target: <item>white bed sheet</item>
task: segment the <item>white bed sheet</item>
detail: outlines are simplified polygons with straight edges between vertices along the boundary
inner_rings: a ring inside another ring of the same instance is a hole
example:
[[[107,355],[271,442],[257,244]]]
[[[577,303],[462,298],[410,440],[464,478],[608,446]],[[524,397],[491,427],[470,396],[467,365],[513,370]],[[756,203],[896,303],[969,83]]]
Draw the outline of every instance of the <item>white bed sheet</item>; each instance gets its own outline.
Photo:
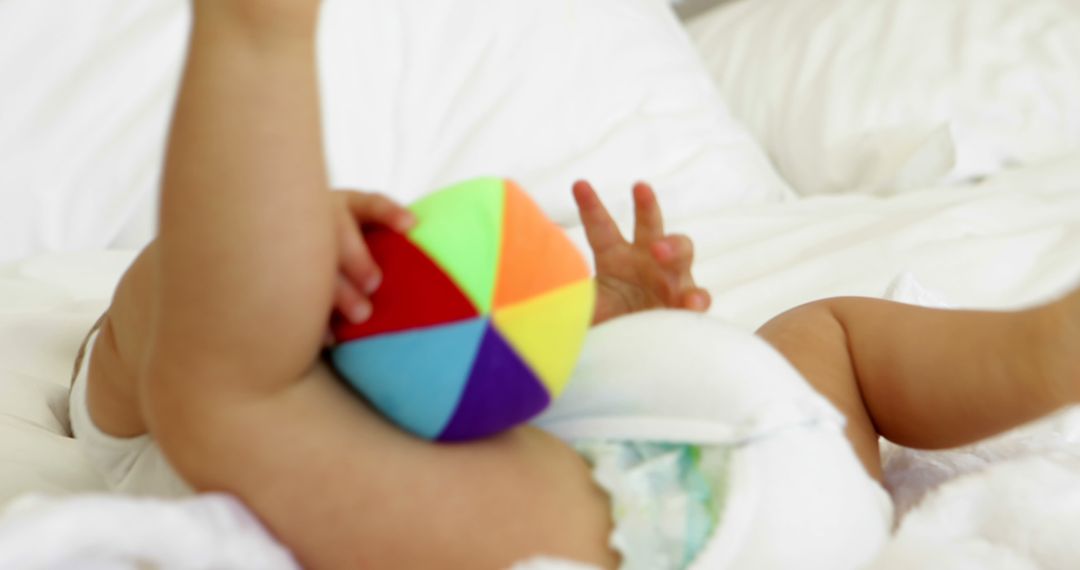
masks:
[[[330,181],[338,187],[385,191],[406,203],[435,188],[476,176],[499,175],[517,179],[558,223],[572,223],[575,217],[568,190],[575,177],[589,177],[612,208],[630,211],[629,185],[645,177],[669,198],[669,209],[690,212],[739,202],[780,200],[792,193],[745,128],[728,114],[690,41],[667,5],[659,0],[460,0],[451,4],[417,0],[325,0],[319,42],[324,135]],[[153,234],[157,182],[189,25],[188,0],[52,0],[7,0],[0,3],[0,197],[0,263],[40,252],[79,251],[144,244]]]
[[[697,217],[671,221],[671,229],[689,233],[697,242],[696,276],[715,295],[713,314],[751,329],[782,310],[814,298],[850,294],[880,296],[897,275],[908,272],[959,307],[1016,307],[1044,300],[1080,283],[1080,155],[1042,165],[1003,173],[975,187],[932,188],[887,199],[858,195],[813,198],[789,203],[736,206]],[[40,257],[0,268],[0,417],[0,463],[14,467],[0,470],[0,502],[26,492],[79,492],[102,488],[68,438],[63,397],[77,343],[108,299],[111,287],[133,254],[129,252],[100,252],[80,255]],[[1080,477],[1067,462],[1051,466],[1059,492],[1070,476]],[[1024,513],[1034,525],[1053,512],[1032,507]],[[951,514],[950,500],[964,506],[961,494],[936,505]],[[943,484],[955,470],[931,477],[931,486]],[[1010,475],[989,469],[983,482]],[[1061,445],[1076,445],[1071,435],[1057,439]],[[934,552],[957,553],[946,544]],[[981,532],[979,525],[969,525],[964,532]],[[984,501],[994,496],[965,492]],[[1032,477],[1048,467],[1031,467]],[[1037,497],[1038,488],[1024,491]],[[571,232],[581,242],[581,231]],[[1080,556],[1068,563],[1080,564]]]
[[[1080,5],[1067,0],[817,0],[809,3],[786,0],[752,0],[717,7],[691,21],[687,27],[731,111],[750,128],[789,182],[801,193],[900,192],[945,180],[967,180],[1012,167],[1060,157],[1080,149],[1080,76],[1074,71],[1080,64]]]

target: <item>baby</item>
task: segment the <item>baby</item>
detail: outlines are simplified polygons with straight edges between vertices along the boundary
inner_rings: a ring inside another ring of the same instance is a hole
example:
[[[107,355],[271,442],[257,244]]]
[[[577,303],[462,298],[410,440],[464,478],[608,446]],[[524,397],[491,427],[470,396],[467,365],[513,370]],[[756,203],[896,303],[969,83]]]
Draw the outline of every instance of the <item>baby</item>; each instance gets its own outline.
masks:
[[[319,8],[317,0],[193,0],[194,20],[187,63],[173,119],[161,190],[160,233],[127,271],[95,336],[71,398],[76,434],[116,487],[147,492],[224,491],[240,497],[308,568],[499,568],[535,554],[549,554],[614,568],[621,559],[607,544],[614,523],[609,496],[594,483],[589,463],[568,444],[534,427],[520,427],[494,438],[457,445],[434,445],[395,429],[344,387],[320,360],[330,313],[335,309],[357,322],[368,318],[380,275],[366,250],[358,224],[379,223],[404,232],[416,223],[405,209],[379,194],[328,192],[319,122],[314,37]],[[845,433],[856,455],[872,478],[880,478],[878,436],[909,446],[939,448],[973,442],[1080,400],[1080,336],[1080,290],[1052,304],[1017,312],[940,311],[860,298],[829,299],[794,308],[757,331],[847,418]],[[596,262],[598,297],[596,323],[655,307],[706,311],[710,296],[691,279],[692,246],[687,237],[665,233],[655,195],[644,183],[633,188],[636,218],[632,242],[625,240],[588,183],[580,182],[572,189]],[[140,487],[140,477],[173,483]]]

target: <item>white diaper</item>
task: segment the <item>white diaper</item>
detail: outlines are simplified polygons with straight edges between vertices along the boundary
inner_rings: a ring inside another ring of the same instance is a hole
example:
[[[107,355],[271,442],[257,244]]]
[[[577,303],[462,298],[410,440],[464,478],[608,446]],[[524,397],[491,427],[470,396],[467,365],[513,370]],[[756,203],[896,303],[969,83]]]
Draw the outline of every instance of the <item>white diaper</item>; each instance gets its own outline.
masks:
[[[119,438],[102,432],[93,422],[90,416],[87,401],[87,380],[90,357],[97,332],[93,331],[87,338],[77,364],[69,401],[70,421],[74,435],[93,466],[100,472],[110,489],[128,494],[161,497],[178,497],[192,495],[193,491],[177,474],[149,434],[130,438]]]
[[[826,399],[819,395],[775,349],[755,335],[706,316],[677,311],[656,311],[619,318],[590,331],[579,365],[566,391],[535,423],[574,445],[592,462],[598,483],[611,495],[615,528],[611,545],[623,555],[623,569],[660,568],[790,568],[838,570],[863,567],[887,541],[892,525],[892,503],[884,489],[867,475],[843,433],[844,418]],[[713,510],[683,507],[682,502],[704,500]],[[702,520],[712,526],[709,538],[699,545]],[[706,459],[687,469],[685,457]],[[691,560],[680,558],[680,551],[694,554]]]
[[[574,448],[592,465],[594,480],[609,494],[614,525],[610,545],[621,554],[623,570],[643,570],[685,568],[699,556],[714,534],[726,509],[729,492],[731,447],[649,442],[620,442],[604,440],[585,440],[574,443]]]

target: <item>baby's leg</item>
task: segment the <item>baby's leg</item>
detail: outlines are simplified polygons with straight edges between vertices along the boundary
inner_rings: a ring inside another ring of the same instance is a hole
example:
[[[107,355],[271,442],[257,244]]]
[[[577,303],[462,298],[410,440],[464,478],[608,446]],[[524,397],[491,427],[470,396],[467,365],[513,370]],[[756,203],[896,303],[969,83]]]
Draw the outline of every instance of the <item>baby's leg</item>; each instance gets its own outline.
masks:
[[[94,420],[116,435],[131,435],[148,428],[177,471],[198,491],[230,491],[244,500],[307,567],[505,567],[518,559],[544,552],[611,566],[614,557],[606,546],[610,522],[606,497],[593,485],[587,464],[564,444],[528,427],[478,443],[431,445],[390,426],[349,391],[317,360],[338,274],[333,205],[326,187],[320,142],[312,19],[308,33],[279,36],[250,28],[234,14],[222,15],[234,1],[198,2],[187,66],[173,122],[164,177],[159,237],[130,270],[119,287],[94,355],[90,385],[99,396],[132,377],[135,390],[114,390],[103,406],[90,401]],[[275,5],[259,0],[244,4],[248,15]]]
[[[246,34],[212,2],[198,4],[186,68],[173,117],[163,177],[158,242],[153,368],[159,379],[177,370],[191,382],[219,383],[226,377],[234,390],[260,392],[275,390],[295,381],[308,370],[325,332],[337,271],[334,211],[324,172],[313,46],[303,40],[264,44]],[[155,383],[151,388],[169,391],[169,383]]]
[[[1080,399],[1080,361],[1074,356],[1080,344],[1080,290],[1057,302],[1033,309],[1010,312],[937,310],[866,298],[837,298],[807,304],[780,315],[762,327],[758,333],[780,350],[803,375],[849,417],[848,435],[869,473],[881,477],[877,443],[878,434],[902,445],[923,448],[943,448],[969,443],[1033,420]]]
[[[232,376],[231,385],[214,389],[272,390],[298,378],[308,369],[324,332],[336,270],[333,211],[324,179],[313,68],[307,61],[312,49],[303,44],[282,46],[274,55],[242,44],[252,39],[227,31],[218,18],[202,17],[193,36],[184,80],[174,113],[162,185],[159,236],[139,257],[120,283],[97,344],[109,350],[94,350],[88,396],[92,414],[102,428],[128,436],[140,426],[138,421],[119,421],[122,412],[96,413],[103,404],[129,398],[103,397],[104,393],[121,394],[129,376],[140,374],[151,361],[158,378],[175,368],[195,377]],[[169,390],[169,382],[149,385],[149,392]],[[157,401],[168,402],[176,399],[164,393]],[[112,373],[97,375],[99,367]],[[199,366],[204,374],[191,374]]]

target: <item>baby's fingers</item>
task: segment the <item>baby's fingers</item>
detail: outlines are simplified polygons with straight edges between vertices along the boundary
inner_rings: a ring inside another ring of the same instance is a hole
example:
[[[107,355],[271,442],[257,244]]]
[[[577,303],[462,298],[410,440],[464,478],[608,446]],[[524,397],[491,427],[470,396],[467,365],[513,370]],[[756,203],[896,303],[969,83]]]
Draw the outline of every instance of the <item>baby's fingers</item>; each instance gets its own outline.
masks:
[[[639,182],[634,185],[632,193],[635,209],[635,224],[634,241],[638,244],[646,244],[663,238],[664,234],[663,218],[655,192],[647,183]]]
[[[334,292],[334,307],[352,323],[361,323],[365,321],[371,316],[372,308],[370,300],[356,288],[350,280],[339,273]]]
[[[416,222],[415,216],[409,210],[387,197],[381,194],[352,191],[341,191],[346,208],[359,224],[380,224],[399,232],[405,232],[410,230]]]
[[[704,312],[711,306],[711,296],[707,290],[700,288],[696,288],[688,291],[684,292],[681,305],[685,309],[697,312]]]
[[[339,238],[339,265],[341,279],[335,292],[335,304],[341,312],[357,323],[357,315],[364,315],[361,320],[366,319],[365,310],[370,311],[370,304],[367,299],[378,287],[381,282],[381,273],[370,253],[362,236],[360,227],[347,210],[341,210],[338,226]]]
[[[678,234],[671,234],[652,243],[650,251],[654,259],[665,268],[680,273],[684,272],[689,273],[693,260],[694,250],[693,243],[688,236]]]
[[[693,260],[694,250],[692,241],[685,235],[674,234],[667,236],[653,243],[650,249],[654,259],[666,273],[665,281],[670,285],[671,305],[698,312],[704,312],[711,304],[711,298],[708,292],[695,284],[691,271]]]
[[[616,223],[600,200],[595,191],[587,181],[578,180],[572,187],[574,197],[588,242],[594,252],[599,253],[626,243]]]

